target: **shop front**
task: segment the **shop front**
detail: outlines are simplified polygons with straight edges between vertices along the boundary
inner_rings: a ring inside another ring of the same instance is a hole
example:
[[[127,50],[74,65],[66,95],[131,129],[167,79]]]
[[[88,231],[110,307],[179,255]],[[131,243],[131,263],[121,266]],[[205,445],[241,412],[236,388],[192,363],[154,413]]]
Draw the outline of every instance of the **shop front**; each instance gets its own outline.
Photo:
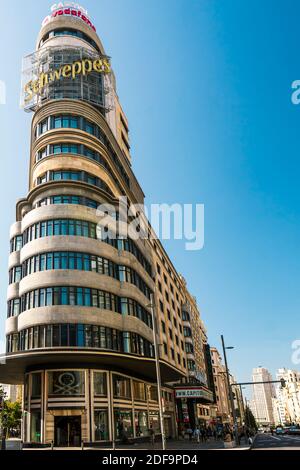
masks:
[[[210,418],[209,413],[209,404],[213,402],[213,394],[206,386],[198,386],[185,384],[184,386],[176,387],[175,389],[176,407],[178,431],[178,435],[183,435],[188,428],[193,430],[208,423]]]
[[[80,447],[82,443],[94,445],[102,445],[107,442],[149,439],[149,430],[151,426],[154,430],[156,435],[160,434],[160,425],[157,386],[151,383],[143,382],[137,378],[116,372],[103,370],[75,370],[45,370],[29,372],[26,376],[24,391],[24,411],[23,438],[25,443],[33,445],[54,445],[60,447]],[[164,389],[163,393],[168,397],[164,412],[164,421],[167,425],[167,437],[174,437],[175,407],[172,391]]]

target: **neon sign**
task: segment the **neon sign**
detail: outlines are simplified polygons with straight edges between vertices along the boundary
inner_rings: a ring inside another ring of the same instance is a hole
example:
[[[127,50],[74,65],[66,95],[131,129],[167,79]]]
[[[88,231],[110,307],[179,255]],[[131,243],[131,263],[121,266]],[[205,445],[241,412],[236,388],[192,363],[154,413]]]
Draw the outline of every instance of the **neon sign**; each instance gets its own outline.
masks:
[[[44,26],[51,21],[52,18],[63,16],[70,16],[74,18],[79,18],[84,22],[96,32],[96,28],[95,27],[89,18],[88,11],[77,3],[71,2],[59,2],[61,3],[54,4],[51,8],[52,14],[47,16],[42,22],[42,26]]]

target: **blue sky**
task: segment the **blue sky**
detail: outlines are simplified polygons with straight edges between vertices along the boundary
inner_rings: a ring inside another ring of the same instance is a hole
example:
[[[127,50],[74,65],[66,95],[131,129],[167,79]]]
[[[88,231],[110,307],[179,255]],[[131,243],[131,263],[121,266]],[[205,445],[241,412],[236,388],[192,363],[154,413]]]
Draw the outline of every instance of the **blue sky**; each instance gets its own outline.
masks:
[[[228,357],[230,366],[239,380],[249,380],[252,368],[262,364],[273,372],[279,367],[298,367],[291,363],[291,342],[300,337],[299,324],[300,291],[299,286],[300,186],[299,146],[300,107],[291,104],[291,82],[300,78],[299,29],[300,4],[296,1],[246,0],[105,0],[82,2],[88,10],[112,62],[117,77],[118,93],[130,123],[133,168],[147,196],[146,203],[205,203],[205,248],[198,252],[186,252],[182,241],[166,242],[165,246],[179,272],[183,273],[191,291],[197,298],[208,332],[210,344],[220,347],[219,335],[223,333],[228,344],[236,346]],[[6,315],[7,261],[10,224],[14,221],[16,199],[26,194],[28,182],[30,115],[19,109],[21,57],[33,51],[42,19],[48,14],[51,2],[45,0],[8,3],[1,0],[6,16],[0,31],[1,66],[0,79],[7,83],[7,104],[0,106],[2,179],[0,187],[2,210],[0,238],[0,254],[2,262],[0,273],[0,300],[2,325]]]

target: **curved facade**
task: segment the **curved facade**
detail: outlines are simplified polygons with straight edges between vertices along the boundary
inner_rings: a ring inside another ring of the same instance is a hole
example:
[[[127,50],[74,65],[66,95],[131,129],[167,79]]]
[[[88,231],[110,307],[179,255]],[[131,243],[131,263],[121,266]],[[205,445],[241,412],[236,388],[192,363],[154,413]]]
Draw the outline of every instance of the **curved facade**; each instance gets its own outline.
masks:
[[[165,434],[167,438],[177,434],[176,421],[180,427],[197,425],[213,398],[207,384],[205,357],[206,333],[194,298],[188,293],[184,279],[177,272],[158,239],[136,239],[128,230],[131,220],[123,222],[124,196],[127,206],[144,203],[144,194],[131,168],[128,122],[117,97],[115,79],[110,62],[90,20],[68,8],[61,8],[48,17],[38,36],[35,52],[24,59],[22,104],[26,111],[33,112],[31,135],[28,194],[16,205],[16,221],[10,229],[9,282],[7,294],[6,349],[5,364],[0,366],[0,380],[5,383],[24,384],[23,442],[37,445],[78,446],[83,442],[96,445],[125,438],[146,439],[151,425],[160,432],[155,362],[154,331],[159,345]],[[188,398],[191,385],[199,399]]]
[[[153,322],[150,305],[155,285],[155,274],[151,246],[147,241],[129,239],[121,230],[114,232],[114,218],[108,223],[101,220],[96,210],[100,204],[109,204],[117,209],[119,198],[126,195],[130,203],[142,203],[144,195],[131,169],[127,120],[120,107],[115,90],[115,80],[102,45],[94,29],[80,19],[63,14],[51,18],[39,33],[36,52],[29,58],[39,79],[25,84],[25,107],[34,112],[32,121],[28,196],[17,203],[17,222],[11,227],[10,242],[8,301],[6,326],[7,344],[7,366],[11,381],[24,382],[24,405],[23,440],[28,443],[79,446],[82,441],[93,443],[121,439],[125,436],[137,439],[147,437],[151,423],[159,433],[158,405],[153,344]],[[169,435],[175,434],[175,406],[172,390],[165,388],[166,422]],[[180,367],[162,359],[161,365],[165,380],[176,380],[185,373]]]

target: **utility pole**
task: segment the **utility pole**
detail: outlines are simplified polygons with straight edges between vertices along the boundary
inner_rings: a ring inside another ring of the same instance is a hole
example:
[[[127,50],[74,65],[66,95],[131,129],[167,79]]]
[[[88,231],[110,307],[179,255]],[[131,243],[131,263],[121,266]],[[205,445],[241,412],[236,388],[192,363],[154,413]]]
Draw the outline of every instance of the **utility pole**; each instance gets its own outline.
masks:
[[[244,423],[245,421],[245,407],[243,395],[242,389],[242,385],[239,385],[240,390],[240,394],[242,403],[242,410],[244,418]]]
[[[235,409],[232,389],[230,382],[229,371],[228,366],[226,353],[226,349],[223,335],[221,335],[222,346],[223,350],[224,359],[226,372],[227,382],[229,394],[230,403],[231,407],[233,420],[234,424],[234,432],[236,444],[237,446],[239,443],[238,435],[237,422]]]

